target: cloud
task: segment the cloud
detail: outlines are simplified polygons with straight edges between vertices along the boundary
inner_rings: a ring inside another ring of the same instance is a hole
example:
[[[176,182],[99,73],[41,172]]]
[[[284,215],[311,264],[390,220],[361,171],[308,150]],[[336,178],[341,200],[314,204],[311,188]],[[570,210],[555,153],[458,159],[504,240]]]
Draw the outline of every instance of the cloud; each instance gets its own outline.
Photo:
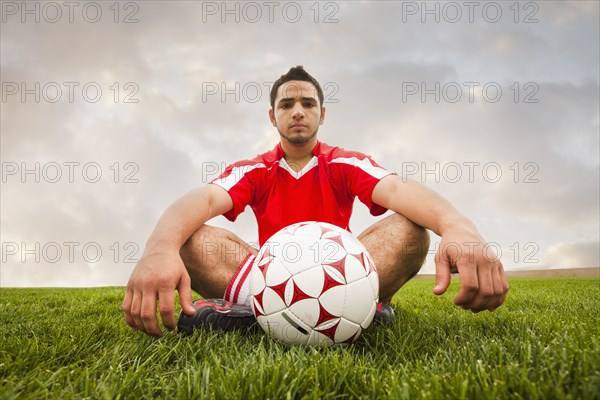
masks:
[[[543,260],[544,265],[553,268],[566,268],[589,267],[596,267],[600,265],[600,242],[593,240],[586,241],[565,243],[557,243],[549,248]]]
[[[185,192],[214,178],[215,169],[271,149],[279,138],[267,119],[269,84],[293,65],[302,64],[323,84],[327,97],[327,120],[319,132],[322,141],[372,155],[381,165],[399,172],[416,165],[420,170],[413,177],[442,193],[475,222],[485,237],[507,249],[518,241],[520,248],[533,241],[547,257],[538,264],[580,266],[592,260],[589,255],[597,242],[599,158],[598,2],[538,2],[537,23],[516,23],[505,3],[501,22],[488,23],[477,13],[475,21],[421,23],[421,15],[403,17],[403,2],[336,2],[334,8],[309,8],[310,3],[299,3],[304,14],[296,24],[282,17],[282,3],[269,22],[265,8],[260,22],[234,21],[235,16],[208,15],[200,2],[141,2],[135,15],[139,23],[115,23],[107,4],[101,22],[89,23],[76,16],[76,21],[21,23],[18,15],[2,25],[2,82],[24,83],[29,89],[55,82],[63,89],[63,98],[55,103],[17,94],[2,102],[0,119],[3,168],[17,166],[20,170],[2,183],[2,242],[40,248],[41,262],[21,262],[21,252],[7,258],[0,271],[1,286],[79,285],[124,284],[135,263],[124,262],[129,254],[139,258],[147,238],[163,210]],[[249,209],[233,225],[219,216],[210,223],[230,229],[248,241],[256,240],[256,220]],[[65,253],[65,242],[79,242],[74,261],[47,262],[42,251],[57,242]],[[363,205],[357,205],[351,225],[356,234],[374,222]],[[103,97],[96,103],[84,100],[81,90],[86,82],[100,85]],[[502,99],[493,103],[481,96],[485,84],[496,84],[502,88]],[[88,262],[80,251],[87,243],[91,252],[96,242],[104,252],[99,262]],[[82,170],[87,165],[98,165],[103,175],[97,183],[88,182]],[[463,90],[461,101],[449,102],[442,91],[446,84]],[[499,182],[490,182],[483,169],[495,162],[503,172]],[[50,173],[54,162],[60,166],[63,179],[56,183],[48,182],[43,169]],[[447,174],[454,164],[461,166],[462,179],[453,183]],[[38,162],[41,182],[34,182],[34,172],[22,177],[22,167],[33,168]],[[68,102],[66,82],[77,82],[74,102]],[[68,167],[63,163],[77,163],[74,182],[67,181]],[[439,83],[438,100],[430,93],[421,98],[422,88],[430,90]],[[471,183],[466,163],[478,163]],[[467,82],[479,82],[470,101]],[[407,85],[416,84],[420,91],[408,96]],[[507,258],[507,268],[523,263]],[[124,103],[127,94],[138,103]],[[540,101],[525,104],[528,95]],[[338,22],[322,23],[327,15]],[[439,171],[422,176],[425,168]],[[528,176],[538,182],[523,182]],[[124,182],[128,176],[138,182]]]

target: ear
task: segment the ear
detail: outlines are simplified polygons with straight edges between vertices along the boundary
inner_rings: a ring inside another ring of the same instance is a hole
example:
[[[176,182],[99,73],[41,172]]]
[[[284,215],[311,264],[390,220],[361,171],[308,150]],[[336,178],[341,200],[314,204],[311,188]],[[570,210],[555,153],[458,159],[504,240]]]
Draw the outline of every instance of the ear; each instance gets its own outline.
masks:
[[[319,125],[322,125],[324,121],[325,117],[326,109],[323,105],[321,108],[321,113]]]
[[[269,118],[271,122],[274,127],[278,127],[277,126],[275,118],[273,108],[269,109]]]

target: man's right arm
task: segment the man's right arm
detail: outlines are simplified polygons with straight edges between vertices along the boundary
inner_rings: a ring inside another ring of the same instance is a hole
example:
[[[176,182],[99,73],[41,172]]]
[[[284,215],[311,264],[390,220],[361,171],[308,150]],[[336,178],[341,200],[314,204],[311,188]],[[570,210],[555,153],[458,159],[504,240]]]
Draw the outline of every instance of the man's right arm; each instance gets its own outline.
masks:
[[[153,336],[163,336],[156,315],[156,302],[158,301],[162,322],[167,329],[171,330],[175,329],[174,302],[174,291],[178,289],[182,310],[189,315],[193,315],[191,284],[190,278],[179,254],[180,249],[190,236],[207,221],[230,210],[233,206],[230,195],[222,188],[216,185],[209,185],[193,190],[175,202],[163,213],[150,237],[140,260],[131,274],[122,306],[126,322],[135,330],[141,330]]]

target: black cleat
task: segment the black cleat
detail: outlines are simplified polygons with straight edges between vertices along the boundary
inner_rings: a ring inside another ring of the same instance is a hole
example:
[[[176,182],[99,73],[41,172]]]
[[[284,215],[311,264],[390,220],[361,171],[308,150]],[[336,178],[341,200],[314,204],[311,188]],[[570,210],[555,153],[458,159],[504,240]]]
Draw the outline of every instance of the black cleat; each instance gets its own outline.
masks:
[[[373,321],[375,321],[385,325],[391,325],[395,319],[395,313],[392,307],[388,303],[378,302],[377,306]]]
[[[200,299],[193,302],[193,306],[197,311],[193,316],[189,316],[181,310],[178,321],[178,331],[188,334],[193,333],[193,330],[199,328],[210,328],[227,332],[234,330],[249,330],[256,325],[256,319],[250,307],[244,305],[236,304],[220,299]]]

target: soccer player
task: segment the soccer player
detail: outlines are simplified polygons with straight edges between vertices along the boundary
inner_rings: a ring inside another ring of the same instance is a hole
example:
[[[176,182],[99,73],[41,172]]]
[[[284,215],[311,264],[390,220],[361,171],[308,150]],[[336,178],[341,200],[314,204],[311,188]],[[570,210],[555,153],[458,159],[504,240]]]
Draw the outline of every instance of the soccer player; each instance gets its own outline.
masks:
[[[441,296],[449,286],[452,272],[459,272],[460,290],[454,301],[456,305],[474,312],[494,310],[504,303],[509,286],[501,261],[485,252],[485,241],[472,223],[443,198],[416,181],[405,179],[383,168],[365,154],[328,145],[318,140],[318,129],[325,119],[322,90],[318,82],[300,66],[295,66],[276,81],[271,89],[269,119],[280,135],[280,141],[275,148],[252,159],[234,163],[208,185],[193,190],[170,206],[160,218],[146,245],[144,253],[131,275],[122,307],[126,321],[132,328],[157,337],[163,335],[157,316],[157,305],[164,326],[171,331],[175,328],[174,291],[178,290],[182,310],[178,323],[180,330],[189,332],[196,326],[208,325],[225,330],[252,326],[255,321],[249,305],[247,276],[258,251],[230,231],[204,224],[220,214],[232,221],[249,205],[256,216],[260,245],[281,228],[297,222],[313,220],[327,222],[348,230],[353,203],[356,196],[376,217],[391,209],[394,213],[372,225],[358,236],[371,255],[378,270],[381,300],[374,318],[385,323],[393,320],[394,312],[389,303],[396,292],[420,270],[429,248],[428,228],[442,238],[435,258],[437,282],[432,292]],[[192,303],[192,288],[205,298]]]

